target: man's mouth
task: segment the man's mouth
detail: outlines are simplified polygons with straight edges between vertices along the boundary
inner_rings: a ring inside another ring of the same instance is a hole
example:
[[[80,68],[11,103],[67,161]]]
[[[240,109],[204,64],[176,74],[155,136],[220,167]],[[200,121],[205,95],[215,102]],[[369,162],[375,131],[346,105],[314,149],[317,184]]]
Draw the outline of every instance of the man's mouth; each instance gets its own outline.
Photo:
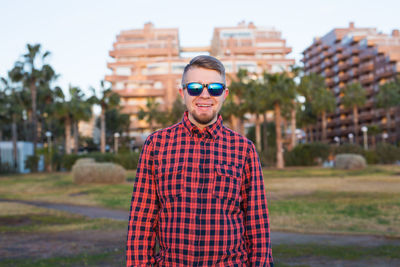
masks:
[[[213,105],[211,104],[196,104],[196,106],[206,108],[206,107],[210,107]]]

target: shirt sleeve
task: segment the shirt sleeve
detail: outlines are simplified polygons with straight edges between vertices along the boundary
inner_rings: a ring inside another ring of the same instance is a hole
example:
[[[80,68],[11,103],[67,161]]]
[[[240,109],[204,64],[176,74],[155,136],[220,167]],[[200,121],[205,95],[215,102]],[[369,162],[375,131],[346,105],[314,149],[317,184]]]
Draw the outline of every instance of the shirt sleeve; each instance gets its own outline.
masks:
[[[252,143],[248,150],[244,170],[244,180],[242,183],[241,191],[242,197],[242,208],[244,211],[244,220],[246,244],[250,266],[264,266],[273,267],[273,261],[270,237],[269,219],[268,215],[266,195],[264,184],[262,171],[260,162],[253,143]]]
[[[155,263],[154,254],[154,249],[156,241],[156,231],[158,223],[158,215],[159,205],[154,178],[154,171],[153,158],[154,154],[153,145],[149,137],[144,144],[139,160],[133,190],[128,228],[126,253],[127,267],[140,266],[151,266]]]

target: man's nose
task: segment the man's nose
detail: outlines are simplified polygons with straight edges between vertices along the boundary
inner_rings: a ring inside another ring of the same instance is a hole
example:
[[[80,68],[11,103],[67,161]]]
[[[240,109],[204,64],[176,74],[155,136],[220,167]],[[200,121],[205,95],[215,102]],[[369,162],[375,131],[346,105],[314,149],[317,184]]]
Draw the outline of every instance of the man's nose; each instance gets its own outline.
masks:
[[[207,98],[211,97],[206,86],[203,88],[202,94],[201,92],[200,97]]]

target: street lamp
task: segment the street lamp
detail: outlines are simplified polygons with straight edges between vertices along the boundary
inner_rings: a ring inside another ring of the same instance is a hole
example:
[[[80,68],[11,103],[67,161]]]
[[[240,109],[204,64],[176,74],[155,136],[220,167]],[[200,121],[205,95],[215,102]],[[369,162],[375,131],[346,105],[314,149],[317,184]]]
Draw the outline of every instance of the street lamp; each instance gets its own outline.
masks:
[[[117,132],[115,133],[114,134],[114,150],[117,155],[118,152],[118,139],[120,136],[121,135]]]
[[[336,143],[338,147],[340,143],[340,138],[337,136],[336,137],[335,135],[334,140]]]
[[[52,145],[51,141],[52,133],[50,131],[46,131],[45,136],[46,134],[48,146],[49,165],[49,171],[52,171],[52,156],[51,149]]]
[[[388,139],[388,135],[385,131],[382,135],[383,141],[385,144],[387,137]]]
[[[364,126],[363,127],[362,125],[361,130],[363,133],[364,149],[367,150],[368,148],[368,138],[367,134],[368,130],[368,127]]]
[[[354,133],[353,135],[353,133],[349,133],[348,136],[350,143],[353,144]]]

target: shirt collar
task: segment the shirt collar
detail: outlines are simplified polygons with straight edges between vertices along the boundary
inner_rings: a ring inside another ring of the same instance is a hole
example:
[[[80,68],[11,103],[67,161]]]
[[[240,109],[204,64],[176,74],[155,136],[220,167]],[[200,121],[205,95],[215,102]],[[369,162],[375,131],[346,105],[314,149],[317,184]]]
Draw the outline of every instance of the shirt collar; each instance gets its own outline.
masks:
[[[218,137],[220,132],[221,132],[223,124],[223,120],[221,115],[218,115],[217,121],[211,125],[210,125],[203,129],[203,131],[202,131],[189,120],[188,115],[188,111],[185,111],[182,121],[182,123],[187,130],[189,131],[190,135],[192,135],[197,132],[199,133],[201,132],[205,132],[209,133],[212,138],[215,139]]]

